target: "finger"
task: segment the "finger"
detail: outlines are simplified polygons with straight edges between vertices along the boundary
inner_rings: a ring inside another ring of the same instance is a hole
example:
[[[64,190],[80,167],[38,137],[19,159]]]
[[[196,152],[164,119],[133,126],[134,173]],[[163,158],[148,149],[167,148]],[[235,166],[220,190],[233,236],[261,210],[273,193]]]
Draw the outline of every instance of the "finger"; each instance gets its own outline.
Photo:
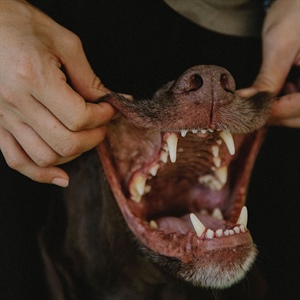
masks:
[[[87,100],[91,101],[95,101],[109,92],[109,90],[104,86],[99,77],[96,76],[91,67],[87,59],[83,49],[82,44],[78,36],[64,28],[60,26],[60,34],[55,36],[56,41],[57,39],[56,45],[59,45],[57,52],[62,64],[63,65],[74,88],[81,96]]]
[[[19,172],[35,181],[43,183],[51,183],[59,186],[64,187],[68,186],[69,179],[67,174],[61,169],[56,167],[43,168],[36,165],[28,156],[23,150],[11,134],[2,128],[0,131],[0,147],[4,157],[9,167]]]
[[[32,96],[45,106],[69,129],[73,131],[78,131],[78,130],[94,128],[106,124],[116,113],[115,109],[108,103],[102,103],[96,104],[92,103],[88,103],[66,83],[66,80],[64,75],[60,69],[53,65],[48,77],[49,78],[44,79],[48,81],[41,84],[42,88],[32,90]]]
[[[270,119],[268,123],[270,125],[281,126],[295,128],[300,128],[300,117],[295,117],[297,118],[280,119]]]

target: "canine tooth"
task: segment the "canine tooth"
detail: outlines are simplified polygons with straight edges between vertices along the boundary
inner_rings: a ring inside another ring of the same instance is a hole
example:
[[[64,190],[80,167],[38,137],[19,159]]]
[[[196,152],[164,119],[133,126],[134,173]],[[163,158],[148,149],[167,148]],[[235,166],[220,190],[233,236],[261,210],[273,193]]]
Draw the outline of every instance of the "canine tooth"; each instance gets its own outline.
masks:
[[[219,155],[219,147],[215,145],[211,147],[213,148],[211,150],[214,157],[218,157]]]
[[[152,219],[149,223],[150,228],[153,229],[158,229],[158,224],[153,220]]]
[[[208,229],[205,235],[206,238],[211,239],[214,237],[214,231],[210,229]]]
[[[227,228],[224,232],[224,234],[225,236],[229,236],[229,230]]]
[[[185,137],[188,131],[189,130],[181,130],[181,136],[184,137]]]
[[[224,166],[220,168],[215,171],[215,175],[219,180],[223,186],[225,185],[227,181],[227,177],[228,171],[227,166]]]
[[[145,191],[145,186],[147,178],[144,176],[137,174],[136,176],[135,174],[133,181],[130,185],[130,199],[138,203],[140,202],[143,195]]]
[[[157,164],[153,165],[150,169],[149,172],[152,176],[156,176],[157,174],[157,172],[159,168],[159,164]]]
[[[237,222],[236,223],[244,226],[245,230],[247,228],[248,214],[247,208],[248,207],[244,206],[241,211],[240,215]]]
[[[229,235],[234,235],[235,232],[233,232],[235,231],[230,229],[229,231]]]
[[[221,165],[221,158],[219,157],[213,157],[213,162],[214,164],[218,169]]]
[[[195,134],[199,132],[198,131],[197,129],[192,129],[191,132]]]
[[[235,154],[235,148],[234,141],[232,135],[229,131],[222,131],[220,134],[220,136],[224,141],[227,147],[230,154],[233,155]]]
[[[224,220],[223,215],[220,209],[219,208],[215,208],[212,213],[212,217],[213,217],[218,220],[223,220],[223,218]]]
[[[190,219],[194,228],[195,231],[198,237],[200,237],[202,235],[206,228],[205,227],[195,214],[191,213],[190,215]]]
[[[174,163],[176,162],[177,146],[178,138],[177,134],[173,133],[171,133],[168,137],[166,141],[168,145],[169,153],[171,162]]]
[[[234,232],[238,234],[240,233],[240,228],[237,226],[233,228]]]
[[[218,229],[217,231],[216,229],[216,236],[219,237],[223,236],[223,230],[222,229]]]
[[[167,163],[168,159],[168,152],[162,152],[160,156],[160,160],[164,163]]]

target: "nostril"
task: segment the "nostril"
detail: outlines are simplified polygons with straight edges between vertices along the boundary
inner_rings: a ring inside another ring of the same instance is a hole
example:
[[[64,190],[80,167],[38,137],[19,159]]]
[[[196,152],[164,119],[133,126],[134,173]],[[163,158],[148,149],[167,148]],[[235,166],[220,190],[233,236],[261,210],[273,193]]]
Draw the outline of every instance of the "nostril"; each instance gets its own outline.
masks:
[[[203,81],[202,77],[198,74],[195,74],[190,77],[190,86],[189,91],[195,91],[202,87],[203,85]]]
[[[226,74],[221,74],[220,79],[220,83],[221,85],[224,90],[230,93],[234,93],[235,92],[235,88],[230,79],[228,75]]]

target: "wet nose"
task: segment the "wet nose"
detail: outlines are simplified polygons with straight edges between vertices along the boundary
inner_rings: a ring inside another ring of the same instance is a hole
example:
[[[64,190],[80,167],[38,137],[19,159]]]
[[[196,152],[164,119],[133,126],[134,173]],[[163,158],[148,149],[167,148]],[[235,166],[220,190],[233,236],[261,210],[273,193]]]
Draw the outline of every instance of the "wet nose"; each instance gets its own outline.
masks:
[[[204,101],[210,99],[214,101],[218,101],[223,103],[227,102],[232,101],[232,96],[235,92],[235,82],[231,74],[224,68],[218,66],[210,65],[198,66],[191,68],[182,74],[170,89],[177,94],[189,94],[189,96],[194,95],[194,97],[189,97],[196,102],[196,99]]]

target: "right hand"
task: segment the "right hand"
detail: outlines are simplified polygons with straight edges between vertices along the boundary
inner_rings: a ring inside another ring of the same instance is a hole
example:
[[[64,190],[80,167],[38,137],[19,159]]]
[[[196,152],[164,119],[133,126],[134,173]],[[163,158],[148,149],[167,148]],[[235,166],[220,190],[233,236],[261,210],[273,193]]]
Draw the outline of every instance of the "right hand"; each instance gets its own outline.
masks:
[[[1,55],[0,68],[0,148],[8,165],[19,172],[36,181],[56,184],[60,186],[67,186],[69,178],[65,171],[55,166],[74,159],[84,152],[91,149],[103,140],[106,131],[105,124],[115,115],[115,110],[107,103],[92,103],[109,92],[92,70],[83,51],[80,40],[76,35],[64,28],[40,11],[24,1],[12,0],[0,0],[0,49]],[[72,85],[74,89],[67,84],[65,72]]]

